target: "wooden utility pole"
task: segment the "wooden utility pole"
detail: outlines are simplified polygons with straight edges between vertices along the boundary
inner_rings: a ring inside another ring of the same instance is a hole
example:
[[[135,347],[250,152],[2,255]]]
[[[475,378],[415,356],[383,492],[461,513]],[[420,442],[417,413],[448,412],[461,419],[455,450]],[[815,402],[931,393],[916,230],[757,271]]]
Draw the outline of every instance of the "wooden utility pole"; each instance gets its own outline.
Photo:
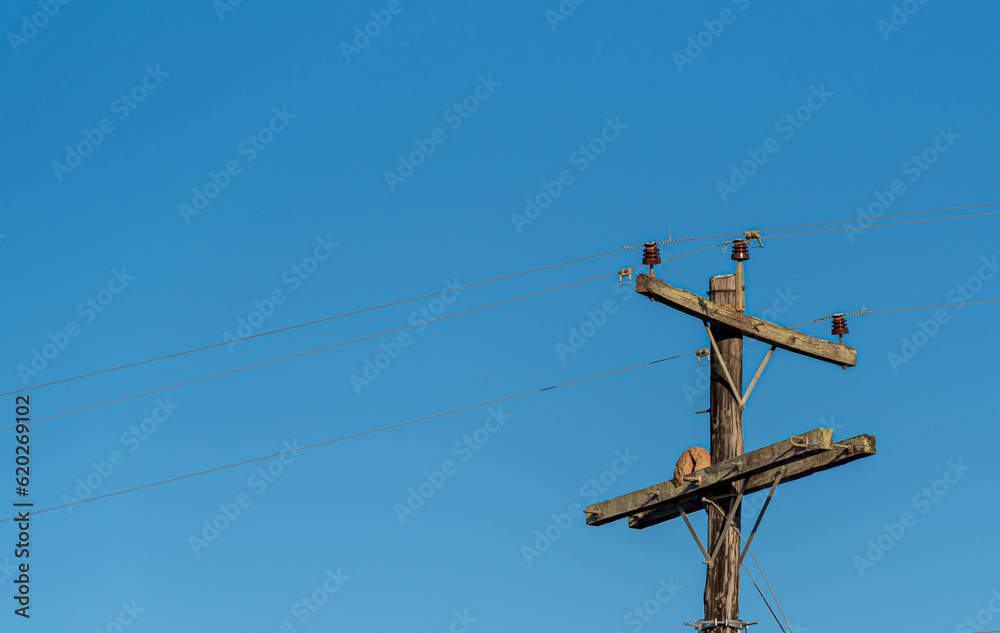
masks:
[[[718,351],[713,350],[710,357],[710,455],[713,464],[744,455],[743,412],[738,399],[742,396],[743,338],[739,331],[720,325],[712,325],[712,332]],[[735,507],[737,491],[734,484],[729,484],[734,497],[722,498],[719,503],[721,510],[713,506],[708,508],[708,552],[715,552],[719,539],[723,541],[717,560],[707,568],[704,600],[705,620],[739,620],[740,568],[739,564],[740,544],[738,532],[741,526],[741,508]],[[737,286],[737,275],[710,277],[709,298],[713,304],[735,306],[744,305],[744,288]],[[740,394],[733,394],[725,375],[726,371]],[[733,512],[732,531],[726,528],[726,516]]]
[[[760,241],[760,232],[750,232],[732,244],[732,259],[736,261],[736,274],[710,277],[708,298],[672,286],[651,275],[653,266],[661,262],[656,243],[646,243],[643,264],[650,266],[650,274],[636,275],[636,292],[702,321],[711,344],[710,429],[710,466],[685,475],[677,473],[673,479],[588,506],[585,510],[587,525],[600,526],[626,517],[630,528],[643,529],[681,516],[708,565],[704,598],[705,619],[690,625],[700,632],[744,631],[754,623],[739,620],[740,569],[773,494],[779,485],[875,454],[875,437],[866,434],[834,442],[832,429],[816,429],[749,452],[744,450],[743,413],[754,387],[775,350],[784,350],[843,367],[856,366],[857,350],[840,342],[828,341],[744,314],[745,302],[744,261],[749,259],[749,239]],[[747,337],[771,346],[744,393],[743,384],[743,342]],[[749,535],[741,535],[741,504],[743,495],[769,489],[767,499]],[[707,548],[694,528],[687,514],[705,509],[708,514]],[[842,314],[834,322],[834,334],[848,333]],[[619,271],[620,277],[632,275],[633,269]]]

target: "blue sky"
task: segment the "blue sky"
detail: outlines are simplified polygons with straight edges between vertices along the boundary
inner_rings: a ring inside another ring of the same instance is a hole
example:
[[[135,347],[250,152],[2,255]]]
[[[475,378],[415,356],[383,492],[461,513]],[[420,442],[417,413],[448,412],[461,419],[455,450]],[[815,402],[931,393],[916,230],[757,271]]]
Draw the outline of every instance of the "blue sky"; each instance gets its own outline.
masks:
[[[37,509],[137,486],[707,347],[700,323],[618,288],[613,277],[427,325],[426,314],[446,315],[639,265],[639,252],[630,251],[458,292],[453,287],[647,241],[856,218],[875,202],[896,213],[997,201],[998,90],[986,61],[996,58],[995,6],[846,1],[828,5],[719,0],[694,6],[421,1],[264,4],[16,1],[4,6],[0,238],[0,274],[5,292],[2,392],[233,338],[427,293],[435,297],[30,393],[34,419],[414,323],[404,340],[398,333],[36,424],[32,430],[32,499]],[[613,633],[672,628],[701,617],[704,566],[682,522],[642,531],[586,527],[575,507],[669,479],[681,451],[708,440],[703,370],[689,357],[485,408],[477,409],[221,472],[36,516],[32,526],[30,623],[4,598],[4,630],[440,632],[570,629]],[[859,349],[858,367],[848,371],[780,351],[768,367],[745,412],[746,445],[753,449],[819,426],[835,426],[838,436],[877,435],[879,455],[780,488],[753,547],[797,633],[819,633],[863,627],[949,632],[1000,628],[994,496],[996,307],[969,307],[852,317],[847,342]],[[789,326],[836,312],[1000,299],[995,217],[766,240],[747,265],[748,311]],[[702,294],[709,276],[732,272],[729,256],[718,248],[661,265],[659,277]],[[12,596],[15,529],[1,526],[0,594]],[[764,631],[778,630],[745,576],[741,614]],[[13,435],[5,431],[3,472],[14,474]],[[767,348],[748,341],[745,362],[755,367]],[[593,335],[571,354],[564,350],[581,326]],[[2,427],[14,424],[15,400],[7,395]],[[690,250],[684,243],[664,246],[665,257]],[[743,520],[749,525],[761,502],[757,494]],[[827,337],[827,323],[804,328]]]

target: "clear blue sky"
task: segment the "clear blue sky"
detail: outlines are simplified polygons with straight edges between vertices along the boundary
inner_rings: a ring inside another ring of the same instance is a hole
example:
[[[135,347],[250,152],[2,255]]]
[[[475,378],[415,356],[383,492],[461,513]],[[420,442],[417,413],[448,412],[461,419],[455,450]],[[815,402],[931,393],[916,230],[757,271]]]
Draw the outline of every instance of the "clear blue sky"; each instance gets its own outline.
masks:
[[[559,3],[423,1],[266,4],[15,1],[3,5],[0,267],[4,295],[1,392],[223,340],[246,320],[259,332],[652,240],[848,219],[896,189],[886,214],[997,201],[999,87],[992,81],[997,7],[931,1],[894,10],[892,1],[770,5],[757,0],[611,5]],[[619,524],[591,529],[572,508],[668,479],[682,450],[708,441],[707,396],[691,357],[505,403],[495,417],[478,409],[300,453],[291,463],[260,463],[33,517],[31,622],[14,615],[15,601],[3,597],[3,629],[19,631],[124,630],[137,633],[224,631],[604,631],[675,630],[701,616],[704,565],[682,522],[638,532]],[[932,311],[853,317],[847,341],[859,349],[859,366],[849,371],[782,352],[772,360],[746,411],[746,445],[755,448],[819,426],[878,436],[878,456],[781,487],[754,548],[796,632],[819,633],[865,628],[949,633],[978,615],[981,629],[999,629],[995,492],[997,308]],[[404,348],[395,334],[37,424],[32,431],[31,499],[40,510],[79,494],[102,494],[363,431],[705,347],[698,322],[624,292],[610,278],[411,330]],[[839,311],[890,308],[1000,298],[995,217],[766,241],[747,265],[749,311],[791,325]],[[37,418],[384,330],[534,292],[640,264],[633,251],[312,327],[32,392],[31,415]],[[719,249],[663,264],[659,276],[698,293],[733,263]],[[613,309],[577,351],[560,347],[605,302]],[[742,616],[778,630],[745,576]],[[1,504],[13,503],[14,437],[5,431]],[[442,485],[411,514],[400,511],[429,478]],[[0,525],[0,563],[13,562],[16,530]],[[0,568],[0,596],[16,590],[5,565]],[[747,364],[757,364],[767,348],[747,342]],[[538,531],[559,537],[534,557]],[[12,425],[16,404],[7,396],[1,426]],[[204,523],[230,524],[214,537]],[[805,328],[827,337],[826,323]]]

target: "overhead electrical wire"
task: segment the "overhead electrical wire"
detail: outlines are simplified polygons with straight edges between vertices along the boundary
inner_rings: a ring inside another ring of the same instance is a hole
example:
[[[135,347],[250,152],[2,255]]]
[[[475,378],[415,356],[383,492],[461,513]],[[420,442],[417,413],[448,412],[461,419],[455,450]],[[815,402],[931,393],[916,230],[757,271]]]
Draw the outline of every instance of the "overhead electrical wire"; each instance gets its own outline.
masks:
[[[875,223],[862,228],[865,230],[876,228],[943,221],[961,219],[965,219],[1000,215],[1000,211],[986,213],[923,219],[879,224]],[[765,236],[766,238],[770,239],[827,233],[844,231],[842,227],[841,228],[827,229],[794,233],[786,233],[782,234]]]
[[[229,344],[261,337],[311,325],[430,297],[441,293],[431,293],[359,310],[290,326],[237,339],[200,347],[41,384],[0,394],[0,397],[37,389],[180,356]],[[413,327],[406,326],[400,328],[343,342],[261,363],[200,378],[110,401],[39,419],[35,422],[59,417],[190,384],[273,363]],[[464,289],[609,255],[634,247],[624,247],[619,249],[491,279],[462,286],[456,289]],[[905,221],[870,225],[864,228],[871,228],[999,215],[999,212]],[[1000,202],[987,203],[896,214],[882,217],[887,218],[995,205]],[[544,293],[537,293],[432,320],[425,323],[446,319]],[[766,238],[788,237],[840,231],[845,229],[841,228],[763,236]],[[664,262],[726,245],[722,243],[666,258]],[[659,243],[667,243],[733,236],[742,234],[733,233],[695,238],[683,238]],[[769,230],[778,231],[828,225],[836,222],[819,223],[786,227]],[[544,292],[560,289],[569,286],[562,286]],[[7,430],[14,427],[3,427],[0,431]],[[815,320],[821,321],[828,317]]]
[[[940,212],[994,206],[1000,204],[1000,201],[976,204],[884,215],[870,219],[878,220]],[[793,230],[857,222],[859,218],[832,221],[759,230],[760,233],[775,233]],[[656,242],[658,244],[666,244],[732,237],[744,237],[744,232],[729,233],[704,236],[681,238],[673,238]],[[940,219],[930,219],[908,222],[881,224],[872,224],[863,228],[867,229],[876,226],[890,226],[931,221],[937,221]],[[977,214],[944,218],[939,220],[970,218],[1000,214],[1000,212]],[[764,235],[764,238],[812,234],[813,232],[778,235]],[[626,250],[643,247],[643,243],[638,245],[622,247]],[[844,227],[821,232],[835,232],[845,230]]]
[[[499,306],[560,290],[616,276],[618,273],[611,273],[576,282],[467,310],[453,314],[404,326],[324,346],[266,361],[166,386],[123,397],[36,419],[27,424],[33,424],[133,399],[224,376],[331,349],[345,345],[424,325],[441,321]],[[9,430],[15,426],[1,427],[0,431]]]
[[[125,369],[189,354],[292,330],[407,303],[436,296],[442,293],[438,291],[353,311],[322,318],[244,337],[198,347],[96,371],[2,393],[0,397],[16,394]],[[554,264],[456,287],[448,291],[463,290],[559,267],[621,252],[623,248]]]
[[[992,202],[970,205],[958,206],[919,211],[909,212],[878,216],[872,220],[882,220],[892,218],[923,214],[983,207],[998,205],[1000,202]],[[846,222],[857,222],[858,218],[851,220],[842,220],[810,224],[769,229],[763,232],[775,232],[823,226],[828,226],[834,224],[842,224]]]
[[[794,633],[786,615],[785,614],[768,579],[761,566],[746,540],[743,536],[739,528],[734,525],[731,528],[734,529],[746,548],[747,553],[752,557],[776,604],[788,628],[788,633]],[[754,579],[748,567],[743,562],[743,568],[747,572],[768,608],[778,624],[779,628],[784,629],[760,588]],[[714,507],[724,516],[728,513],[712,499],[704,499]]]
[[[425,294],[335,315],[213,344],[206,345],[95,371],[1,393],[0,397],[26,392],[147,364],[275,334],[369,312],[436,296],[440,292]],[[641,245],[618,249],[494,278],[457,287],[453,290],[462,290],[580,262],[615,254]],[[996,205],[1000,202],[992,202],[973,205],[958,206],[880,216],[879,220],[898,217]],[[878,227],[999,215],[1000,211],[989,213],[880,224],[873,223],[864,229]],[[761,234],[838,224],[856,220],[839,220],[761,230]],[[662,244],[742,236],[742,232],[674,239],[658,242]],[[766,239],[842,231],[843,227],[835,229],[762,236]],[[662,258],[664,262],[723,246],[727,243],[723,243],[674,256]]]
[[[562,387],[573,385],[630,371],[668,361],[693,355],[697,352],[689,352],[591,376],[480,403],[440,413],[332,439],[289,450],[279,452],[160,481],[52,507],[40,510],[32,510],[33,515],[133,492],[232,468],[243,465],[270,459],[372,434],[458,413],[521,398]],[[0,518],[0,523],[13,520],[17,517]]]
[[[874,314],[937,309],[979,305],[996,304],[1000,303],[1000,299],[989,300],[970,302],[964,302],[948,304],[925,306],[908,307],[873,310],[864,309],[860,311],[834,314],[798,324],[792,327],[798,327],[813,323],[821,322],[836,316],[861,316]]]

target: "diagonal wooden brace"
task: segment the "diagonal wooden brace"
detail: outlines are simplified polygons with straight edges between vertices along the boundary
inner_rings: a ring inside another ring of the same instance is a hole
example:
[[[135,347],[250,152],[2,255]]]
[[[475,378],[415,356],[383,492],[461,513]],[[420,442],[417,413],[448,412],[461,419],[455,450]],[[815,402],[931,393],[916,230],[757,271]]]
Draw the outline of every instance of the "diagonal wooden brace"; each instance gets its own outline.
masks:
[[[726,380],[733,396],[737,401],[741,410],[745,409],[748,399],[763,371],[777,347],[776,345],[772,345],[759,367],[745,393],[741,394],[740,389],[737,388],[730,374],[724,359],[722,356],[712,333],[710,324],[705,320],[704,325],[708,334],[712,348],[716,356],[719,360],[723,371],[723,376]]]

